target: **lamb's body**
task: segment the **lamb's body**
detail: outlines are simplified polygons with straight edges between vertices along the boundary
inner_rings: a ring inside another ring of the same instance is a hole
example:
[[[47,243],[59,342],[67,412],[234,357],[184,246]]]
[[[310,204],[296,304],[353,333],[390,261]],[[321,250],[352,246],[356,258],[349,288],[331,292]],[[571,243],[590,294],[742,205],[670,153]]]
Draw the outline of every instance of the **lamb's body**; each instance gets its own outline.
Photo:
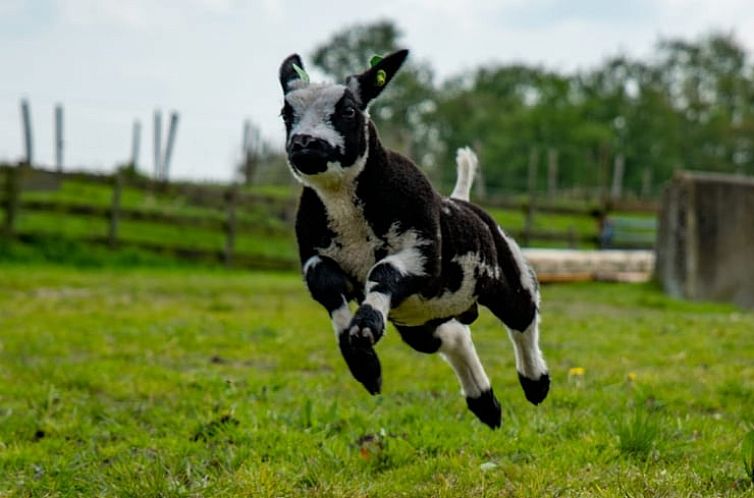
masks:
[[[358,85],[315,87],[301,86],[284,64],[280,74],[283,87],[288,91],[285,110],[289,139],[289,158],[293,174],[305,184],[299,206],[296,229],[303,272],[313,297],[329,311],[342,353],[352,373],[372,394],[381,390],[381,367],[373,347],[382,335],[387,321],[393,322],[405,342],[422,353],[441,352],[455,369],[464,390],[469,408],[483,421],[494,428],[500,424],[500,408],[473,345],[468,327],[477,317],[477,302],[487,307],[509,327],[516,352],[517,367],[527,398],[535,404],[545,398],[550,383],[547,369],[538,347],[538,290],[534,274],[526,264],[519,249],[484,211],[467,201],[476,159],[470,151],[459,152],[459,180],[450,199],[435,192],[425,175],[408,159],[382,147],[372,121],[347,111],[352,102],[363,105],[371,72],[359,77]],[[353,300],[359,304],[354,315],[348,303]],[[404,53],[394,70],[403,62]]]
[[[298,214],[297,233],[303,265],[315,256],[330,258],[342,268],[347,276],[352,290],[351,298],[359,302],[363,300],[369,272],[378,261],[390,256],[414,267],[414,275],[421,272],[425,276],[410,295],[393,298],[389,318],[395,324],[413,326],[423,325],[427,322],[457,318],[467,322],[479,296],[505,275],[499,262],[496,247],[505,243],[497,227],[487,214],[465,201],[442,196],[434,190],[422,172],[410,161],[394,152],[387,152],[387,161],[367,160],[364,170],[354,181],[353,189],[329,191],[306,187],[302,194]],[[521,282],[516,267],[504,277]]]

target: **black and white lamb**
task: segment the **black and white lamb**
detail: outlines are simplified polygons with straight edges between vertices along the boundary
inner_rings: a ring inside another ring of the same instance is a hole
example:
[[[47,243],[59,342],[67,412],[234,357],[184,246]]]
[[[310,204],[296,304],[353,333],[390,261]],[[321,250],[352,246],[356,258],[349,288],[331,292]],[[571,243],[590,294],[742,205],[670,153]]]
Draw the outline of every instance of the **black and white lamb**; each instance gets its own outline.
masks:
[[[342,354],[353,376],[373,395],[381,392],[381,366],[374,347],[383,335],[388,321],[392,322],[405,343],[423,353],[440,352],[456,371],[470,410],[492,429],[500,426],[501,410],[472,341],[469,325],[478,317],[478,304],[485,306],[507,326],[515,351],[517,373],[527,399],[537,405],[546,398],[551,380],[538,344],[539,293],[537,280],[517,245],[483,210],[468,201],[477,160],[471,149],[460,149],[457,154],[458,179],[450,198],[439,195],[413,161],[383,147],[368,111],[369,104],[384,90],[409,54],[403,49],[382,59],[365,72],[348,77],[343,84],[310,84],[299,55],[291,55],[282,63],[279,74],[285,101],[282,113],[287,135],[286,150],[292,175],[303,184],[296,222],[296,232],[304,277],[313,298],[328,310]],[[353,313],[349,305],[352,300],[359,305]]]

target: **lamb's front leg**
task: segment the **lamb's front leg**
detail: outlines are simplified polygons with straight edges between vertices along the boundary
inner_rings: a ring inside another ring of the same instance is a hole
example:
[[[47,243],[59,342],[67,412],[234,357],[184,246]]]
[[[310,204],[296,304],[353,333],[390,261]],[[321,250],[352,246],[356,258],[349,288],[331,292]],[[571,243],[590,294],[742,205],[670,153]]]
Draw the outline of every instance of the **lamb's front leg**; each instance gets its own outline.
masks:
[[[427,275],[424,267],[427,258],[421,251],[422,247],[413,247],[389,256],[376,263],[369,273],[366,286],[366,297],[357,311],[349,327],[349,335],[353,343],[365,346],[375,344],[383,335],[391,307],[397,306],[408,296],[418,291]]]
[[[381,366],[373,347],[362,347],[355,344],[349,339],[349,325],[352,321],[352,314],[348,305],[348,296],[352,294],[348,278],[338,264],[330,258],[317,256],[312,256],[304,266],[304,273],[308,287],[314,299],[324,306],[330,315],[341,352],[354,378],[363,384],[372,395],[380,392],[381,384]]]

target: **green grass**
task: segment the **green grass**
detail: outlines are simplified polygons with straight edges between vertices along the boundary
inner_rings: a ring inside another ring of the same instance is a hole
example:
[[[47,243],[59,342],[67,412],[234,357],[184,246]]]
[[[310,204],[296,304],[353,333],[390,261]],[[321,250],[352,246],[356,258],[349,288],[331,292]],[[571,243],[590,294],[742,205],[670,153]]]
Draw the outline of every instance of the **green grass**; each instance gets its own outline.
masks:
[[[720,304],[675,302],[649,286],[591,284],[544,287],[542,343],[554,379],[551,395],[539,408],[528,405],[517,383],[512,352],[503,329],[485,312],[474,327],[476,345],[503,406],[503,428],[491,432],[467,411],[452,371],[439,357],[412,352],[391,329],[377,348],[383,362],[384,394],[371,398],[349,374],[338,352],[326,314],[309,298],[299,276],[200,269],[81,269],[0,264],[0,496],[665,496],[751,496],[754,488],[741,463],[741,441],[750,429],[754,403],[754,315]]]

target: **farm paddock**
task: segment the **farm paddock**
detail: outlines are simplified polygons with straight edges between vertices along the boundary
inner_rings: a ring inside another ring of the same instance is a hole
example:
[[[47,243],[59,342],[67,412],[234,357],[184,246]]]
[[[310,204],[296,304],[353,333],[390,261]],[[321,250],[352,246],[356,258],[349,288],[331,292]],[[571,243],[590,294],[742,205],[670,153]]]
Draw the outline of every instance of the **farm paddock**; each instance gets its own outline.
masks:
[[[754,410],[754,315],[726,305],[682,302],[666,297],[651,285],[590,283],[543,287],[542,347],[547,355],[553,381],[551,396],[538,408],[527,403],[518,386],[511,347],[503,330],[486,311],[473,328],[476,345],[503,405],[503,427],[493,433],[469,414],[448,366],[437,356],[425,356],[406,347],[392,328],[378,347],[385,366],[383,396],[369,397],[349,375],[336,347],[327,317],[308,296],[299,275],[201,269],[77,269],[43,265],[1,265],[0,282],[0,496],[268,496],[648,496],[750,496],[752,489],[741,464],[740,441],[751,427]]]

